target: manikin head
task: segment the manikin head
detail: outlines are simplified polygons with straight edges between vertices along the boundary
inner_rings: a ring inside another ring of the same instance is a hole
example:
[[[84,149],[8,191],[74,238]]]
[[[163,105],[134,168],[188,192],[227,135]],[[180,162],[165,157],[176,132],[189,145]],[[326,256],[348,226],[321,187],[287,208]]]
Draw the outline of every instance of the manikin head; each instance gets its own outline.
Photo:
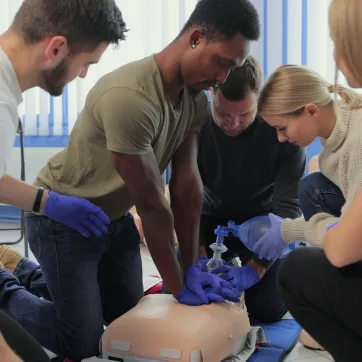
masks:
[[[187,87],[195,92],[199,92],[204,89],[208,89],[216,84],[224,83],[232,69],[242,65],[250,51],[250,42],[258,39],[260,34],[260,23],[257,11],[250,1],[246,0],[200,0],[181,32],[177,40],[181,40],[185,46],[180,60],[180,72],[183,82]]]
[[[125,39],[126,28],[120,11],[113,0],[24,0],[8,32],[3,35],[18,39],[18,46],[22,49],[28,49],[34,63],[34,86],[38,86],[54,96],[60,95],[65,85],[77,77],[85,78],[90,64],[97,63],[109,44],[116,44]]]
[[[235,137],[242,133],[254,120],[257,112],[257,101],[263,80],[261,68],[257,60],[252,56],[248,56],[244,62],[243,66],[233,69],[224,83],[210,89],[211,103],[211,110],[214,121],[217,125],[226,135]]]
[[[305,147],[312,143],[316,137],[328,138],[333,130],[336,120],[334,101],[331,94],[334,93],[341,99],[337,104],[352,109],[362,107],[362,98],[360,94],[356,92],[338,85],[336,86],[332,85],[324,79],[316,72],[303,66],[297,65],[285,65],[280,67],[270,76],[262,90],[258,102],[258,112],[271,126],[275,127],[278,133],[278,138],[280,142],[287,141],[300,146]]]
[[[332,0],[329,10],[329,19],[330,35],[335,47],[334,50],[334,56],[337,66],[345,76],[350,87],[355,88],[362,88],[362,65],[361,60],[362,54],[361,50],[362,38],[362,2],[359,0],[351,0],[347,1],[343,0]]]

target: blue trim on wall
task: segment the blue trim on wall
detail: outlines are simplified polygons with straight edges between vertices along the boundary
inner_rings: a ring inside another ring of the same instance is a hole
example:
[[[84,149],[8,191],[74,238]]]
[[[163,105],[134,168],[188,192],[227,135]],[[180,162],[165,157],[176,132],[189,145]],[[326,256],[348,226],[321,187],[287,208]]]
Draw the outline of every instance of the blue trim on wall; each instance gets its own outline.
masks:
[[[263,57],[264,67],[263,65],[264,78],[266,78],[268,74],[268,48],[267,29],[268,23],[267,19],[268,15],[268,0],[264,0],[263,10],[264,22],[263,35],[264,39],[263,50]]]
[[[287,65],[288,61],[288,1],[290,0],[283,0],[282,7],[282,63]]]
[[[303,65],[307,65],[307,48],[308,28],[308,0],[302,0],[302,38],[301,61]]]
[[[24,136],[24,147],[32,147],[49,148],[58,147],[63,148],[67,145],[69,140],[69,136],[65,135],[63,136]],[[18,135],[15,140],[14,147],[20,147],[20,139]]]
[[[50,97],[49,118],[49,136],[53,136],[54,132],[54,98],[52,97]]]
[[[68,86],[65,86],[64,91],[63,89],[62,106],[62,117],[63,115],[62,124],[62,134],[66,136],[68,135],[69,111],[68,94],[69,96],[68,90]]]

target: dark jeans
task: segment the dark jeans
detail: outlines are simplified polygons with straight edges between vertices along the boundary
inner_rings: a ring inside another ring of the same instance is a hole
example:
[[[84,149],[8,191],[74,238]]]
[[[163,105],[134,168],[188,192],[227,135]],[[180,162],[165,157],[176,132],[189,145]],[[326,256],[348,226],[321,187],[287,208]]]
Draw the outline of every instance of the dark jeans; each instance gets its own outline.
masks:
[[[10,315],[31,334],[36,338],[41,345],[63,358],[67,357],[76,361],[98,354],[98,347],[104,324],[108,324],[135,306],[143,295],[142,268],[140,252],[140,236],[131,214],[127,214],[110,225],[108,234],[101,238],[85,238],[76,231],[45,217],[32,214],[27,215],[26,220],[28,239],[31,250],[39,262],[41,270],[27,259],[23,259],[15,273],[18,278],[4,269],[0,271],[0,308]],[[47,297],[42,300],[35,295]],[[21,285],[26,285],[30,292]],[[44,274],[43,280],[40,272]],[[44,278],[47,288],[44,286]]]
[[[340,269],[331,265],[327,259],[323,250],[319,248],[301,248],[290,253],[280,267],[279,280],[280,292],[286,306],[294,317],[306,331],[330,353],[336,362],[362,362],[362,315],[361,311],[362,301],[362,262]]]
[[[27,332],[11,318],[6,314],[0,310],[0,331],[9,347],[25,362],[49,362],[50,360],[45,352],[37,341]]]
[[[279,320],[284,316],[287,311],[278,293],[277,284],[277,273],[281,260],[276,260],[269,268],[260,282],[245,292],[245,302],[249,315],[252,320],[263,322],[274,322]],[[216,241],[216,236],[214,232],[218,225],[227,225],[227,220],[202,215],[200,222],[200,239],[207,252],[209,258],[212,258],[213,252],[209,246]],[[224,244],[228,247],[228,251],[223,254],[223,258],[227,261],[238,256],[244,265],[249,262],[253,255],[242,243],[238,238],[231,235],[225,239]],[[241,221],[236,220],[237,224]]]
[[[307,221],[315,214],[323,212],[339,217],[341,216],[341,209],[345,202],[341,189],[319,172],[315,172],[306,176],[300,180],[298,188],[298,195],[301,209],[305,219]]]

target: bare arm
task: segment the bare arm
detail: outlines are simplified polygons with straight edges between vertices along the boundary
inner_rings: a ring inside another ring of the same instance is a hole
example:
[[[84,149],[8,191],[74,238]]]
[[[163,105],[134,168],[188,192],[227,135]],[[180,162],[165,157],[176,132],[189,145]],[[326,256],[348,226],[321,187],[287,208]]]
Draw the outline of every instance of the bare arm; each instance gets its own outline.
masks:
[[[177,260],[174,245],[174,222],[172,213],[164,194],[164,186],[153,152],[141,155],[128,155],[112,152],[112,160],[116,169],[125,182],[134,200],[138,212],[141,219],[147,244],[153,259],[165,283],[170,291],[174,296],[178,295],[183,286],[183,276],[181,268]]]
[[[1,333],[0,334],[0,351],[1,361],[4,362],[22,362],[22,361],[11,349],[7,344],[3,337]]]
[[[199,224],[201,209],[202,194],[203,188],[197,164],[197,135],[196,131],[190,131],[185,141],[177,151],[172,160],[172,177],[170,183],[171,207],[173,212],[176,232],[181,254],[183,267],[185,271],[190,265],[197,263],[198,255]]]
[[[362,215],[362,189],[360,189],[357,195],[350,205],[347,211],[343,215],[336,226],[330,229],[325,235],[323,241],[323,247],[327,257],[332,264],[337,267],[343,267],[357,262],[362,260],[362,225],[361,221]]]
[[[27,184],[12,177],[8,175],[4,175],[0,180],[0,203],[2,203],[20,208],[26,210],[32,210],[36,196],[38,188],[32,185]],[[45,204],[48,198],[48,191],[45,190],[42,199],[40,212],[44,213]]]

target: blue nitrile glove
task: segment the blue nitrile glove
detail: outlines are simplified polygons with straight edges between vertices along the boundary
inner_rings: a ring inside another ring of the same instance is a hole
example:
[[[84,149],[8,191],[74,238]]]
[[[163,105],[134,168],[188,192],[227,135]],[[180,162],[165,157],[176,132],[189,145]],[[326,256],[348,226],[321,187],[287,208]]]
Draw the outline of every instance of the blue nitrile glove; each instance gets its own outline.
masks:
[[[203,272],[207,272],[208,271],[206,265],[209,261],[209,258],[206,256],[200,256],[199,259],[199,263],[200,267]]]
[[[257,254],[259,259],[265,259],[270,260],[272,259],[283,258],[285,249],[289,247],[288,244],[284,240],[281,234],[281,227],[283,219],[269,212],[268,216],[271,223],[271,227],[260,239],[254,246],[252,251]]]
[[[236,266],[232,266],[224,265],[213,270],[212,273],[220,275],[220,277],[230,283],[232,287],[239,291],[240,293],[250,288],[260,281],[259,276],[255,269],[247,265],[242,267]]]
[[[204,290],[206,297],[206,299],[201,300],[195,293],[191,292],[188,288],[184,286],[181,292],[175,297],[178,302],[182,304],[193,306],[197,306],[210,303],[211,302],[224,302],[224,298],[217,294],[213,292],[211,288],[205,288]],[[207,302],[204,301],[207,300]]]
[[[216,275],[206,272],[202,272],[199,265],[194,264],[189,267],[186,271],[184,277],[184,283],[187,288],[192,292],[205,304],[208,302],[205,290],[211,291],[216,294],[227,300],[237,303],[240,301],[240,296],[238,292],[227,282]]]
[[[333,223],[326,228],[326,232],[333,228],[335,226],[340,222],[338,221],[337,221]]]
[[[44,215],[80,232],[85,237],[89,237],[93,234],[99,237],[108,232],[107,224],[110,224],[110,220],[107,215],[103,212],[101,208],[84,199],[78,197],[62,195],[49,191],[49,197],[46,202]]]

